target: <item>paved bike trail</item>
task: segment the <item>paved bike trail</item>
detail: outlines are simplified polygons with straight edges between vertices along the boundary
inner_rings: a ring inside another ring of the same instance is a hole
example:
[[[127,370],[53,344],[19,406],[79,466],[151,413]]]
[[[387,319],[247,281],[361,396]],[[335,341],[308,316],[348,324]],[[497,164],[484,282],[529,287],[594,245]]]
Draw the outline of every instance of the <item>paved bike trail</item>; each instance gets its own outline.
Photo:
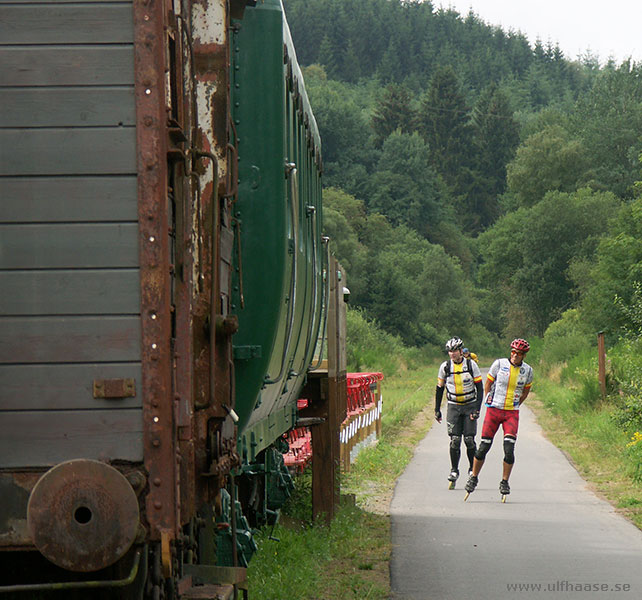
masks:
[[[510,481],[512,494],[501,504],[498,488],[503,454],[501,428],[497,435],[480,474],[477,490],[464,502],[467,462],[462,444],[461,476],[455,490],[448,490],[447,476],[450,469],[445,421],[434,425],[419,445],[413,459],[397,483],[391,506],[392,534],[391,584],[395,600],[445,600],[564,599],[583,598],[631,600],[642,598],[642,532],[591,491],[562,452],[545,439],[527,403],[521,409],[515,466]]]

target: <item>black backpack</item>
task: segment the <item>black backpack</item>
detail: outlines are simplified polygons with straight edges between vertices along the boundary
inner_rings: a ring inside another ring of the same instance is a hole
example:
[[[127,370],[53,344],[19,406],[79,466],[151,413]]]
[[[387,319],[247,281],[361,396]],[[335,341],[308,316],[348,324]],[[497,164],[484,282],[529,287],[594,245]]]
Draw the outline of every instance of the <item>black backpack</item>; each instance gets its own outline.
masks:
[[[466,361],[467,369],[462,371],[461,373],[465,373],[467,372],[473,374],[473,373],[472,366],[472,359],[470,358],[466,358],[465,361]],[[444,382],[448,377],[451,374],[450,369],[451,360],[450,359],[446,361]],[[473,375],[473,379],[474,379],[474,375]]]

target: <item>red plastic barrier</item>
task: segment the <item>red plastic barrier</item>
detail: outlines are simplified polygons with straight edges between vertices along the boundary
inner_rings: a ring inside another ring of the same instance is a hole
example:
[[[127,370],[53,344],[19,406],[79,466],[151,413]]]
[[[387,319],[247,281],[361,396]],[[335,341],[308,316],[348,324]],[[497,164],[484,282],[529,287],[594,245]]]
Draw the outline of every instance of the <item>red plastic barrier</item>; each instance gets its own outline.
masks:
[[[347,444],[348,440],[359,436],[367,427],[372,425],[373,419],[380,419],[380,410],[374,410],[378,405],[378,399],[375,395],[378,382],[383,380],[383,374],[379,372],[371,373],[347,373],[346,377],[347,391],[347,416],[341,426],[341,444]],[[290,469],[298,473],[302,472],[312,459],[312,452],[311,433],[308,427],[299,427],[291,430],[285,435],[290,448],[284,456],[284,462]],[[308,399],[298,399],[296,408],[300,410],[308,406]],[[363,421],[358,417],[363,414]]]

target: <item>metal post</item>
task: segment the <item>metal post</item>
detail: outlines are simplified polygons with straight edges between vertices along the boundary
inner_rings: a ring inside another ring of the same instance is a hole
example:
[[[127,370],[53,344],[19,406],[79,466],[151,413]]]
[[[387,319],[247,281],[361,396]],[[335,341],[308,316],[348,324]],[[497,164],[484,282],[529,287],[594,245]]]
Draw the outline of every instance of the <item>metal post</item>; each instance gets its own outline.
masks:
[[[600,331],[597,335],[598,347],[598,373],[601,391],[602,399],[606,398],[606,364],[605,349],[604,332]]]

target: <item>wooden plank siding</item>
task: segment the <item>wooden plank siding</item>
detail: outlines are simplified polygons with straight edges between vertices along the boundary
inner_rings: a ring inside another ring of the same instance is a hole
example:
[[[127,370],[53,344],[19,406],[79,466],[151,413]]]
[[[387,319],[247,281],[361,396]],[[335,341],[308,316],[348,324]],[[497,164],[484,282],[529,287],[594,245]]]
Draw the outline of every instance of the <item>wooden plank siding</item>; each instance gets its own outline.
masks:
[[[95,6],[79,4],[52,4],[41,6],[35,11],[31,5],[0,4],[0,39],[5,45],[54,44],[67,44],[130,43],[133,38],[133,13],[130,4],[105,4],[98,10]]]
[[[87,315],[106,314],[138,315],[140,306],[139,273],[138,269],[103,270],[93,269],[62,269],[64,270],[10,271],[0,271],[0,314],[7,316],[34,315]]]
[[[74,457],[92,457],[98,460],[107,460],[117,457],[123,460],[137,461],[142,454],[142,423],[139,410],[58,411],[36,411],[24,412],[5,411],[0,420],[0,449],[2,453],[2,466],[8,468],[18,468],[27,465],[35,465],[49,467]]]
[[[61,222],[65,223],[82,222],[137,222],[137,204],[131,200],[137,195],[137,181],[135,175],[117,176],[84,176],[71,175],[53,177],[39,176],[35,178],[13,177],[0,177],[0,223],[50,223]]]
[[[0,105],[3,109],[0,113],[0,127],[115,127],[126,126],[131,127],[135,126],[134,90],[130,87],[95,87],[87,88],[75,86],[73,87],[52,89],[39,87],[21,87],[0,89]]]
[[[4,365],[0,366],[0,385],[3,392],[3,409],[8,411],[57,410],[77,410],[139,408],[142,403],[141,383],[138,374],[139,367],[136,362],[128,363],[28,364]],[[93,397],[93,379],[118,379],[120,378],[136,378],[136,396],[122,399],[102,399]]]
[[[0,468],[46,467],[72,458],[141,461],[143,456],[139,243],[134,82],[133,9],[131,1],[0,0],[0,253]],[[94,399],[93,380],[134,378],[137,392],[132,398]]]
[[[0,269],[19,269],[94,268],[98,267],[109,268],[136,267],[138,263],[137,248],[137,224],[119,223],[81,224],[77,223],[65,224],[13,224],[0,226]]]
[[[132,167],[135,163],[136,155],[135,147],[136,133],[133,127],[123,128],[67,128],[11,129],[7,128],[0,130],[0,176],[5,175],[68,175],[79,174],[84,175],[132,173]]]

